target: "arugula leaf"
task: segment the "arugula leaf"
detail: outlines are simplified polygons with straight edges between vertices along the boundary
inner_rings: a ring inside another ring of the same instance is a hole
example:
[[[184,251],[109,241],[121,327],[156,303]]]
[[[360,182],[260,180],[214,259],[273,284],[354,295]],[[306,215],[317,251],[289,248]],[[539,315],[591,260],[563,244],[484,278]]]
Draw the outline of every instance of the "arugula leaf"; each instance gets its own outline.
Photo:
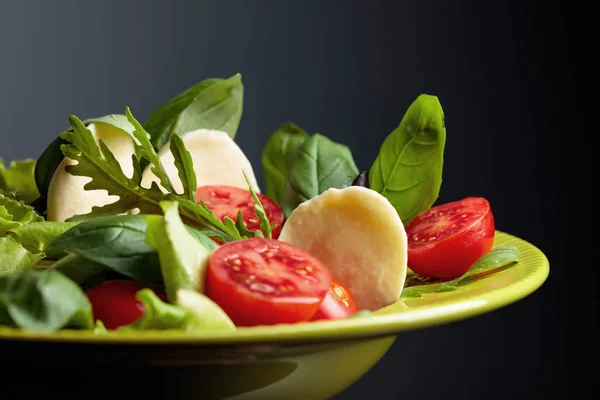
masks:
[[[182,195],[194,203],[197,201],[196,195],[197,183],[196,175],[193,164],[193,160],[189,151],[185,147],[183,140],[178,134],[171,137],[170,145],[170,149],[174,157],[174,162],[177,169],[179,178],[182,183],[183,191]]]
[[[145,311],[141,317],[132,323],[118,328],[117,331],[150,330],[182,329],[187,317],[186,311],[177,306],[163,302],[151,289],[142,289],[136,293],[136,297],[144,306]]]
[[[45,221],[43,222],[33,222],[11,229],[6,230],[5,233],[13,237],[25,248],[29,251],[35,254],[40,253],[44,253],[47,260],[57,260],[67,255],[63,250],[51,248],[51,243],[68,230],[78,224],[77,222],[67,222]]]
[[[443,110],[437,97],[432,95],[420,94],[409,107],[397,128],[384,140],[377,157],[369,171],[368,180],[371,188],[387,198],[397,211],[402,221],[407,224],[416,216],[429,209],[438,197],[442,181],[443,157],[446,139],[446,133]]]
[[[57,271],[49,270],[47,271],[30,271],[20,274],[13,274],[5,276],[0,276],[0,324],[31,330],[56,330],[64,328],[73,328],[94,329],[91,303],[78,285]]]
[[[139,122],[132,115],[129,107],[126,107],[126,115],[129,121],[135,128],[133,134],[136,139],[140,144],[134,144],[138,152],[147,160],[152,164],[151,169],[155,176],[159,178],[161,184],[169,193],[175,193],[172,183],[155,150],[151,144],[147,133]]]
[[[10,163],[8,167],[5,168],[4,161],[0,156],[0,190],[10,193],[14,196],[16,200],[29,204],[39,197],[39,192],[35,181],[34,172],[36,161],[29,158],[22,160],[15,160]]]
[[[255,212],[260,221],[260,229],[255,232],[255,236],[263,236],[263,235],[267,238],[271,239],[273,229],[278,225],[271,226],[270,221],[269,221],[264,208],[253,187],[248,177],[244,171],[242,171],[249,188],[251,194],[255,203]],[[241,214],[238,210],[236,225],[242,223],[243,226],[243,221],[241,222],[240,221]]]
[[[33,253],[20,244],[14,237],[10,236],[0,237],[0,277],[7,275],[18,273],[31,269],[41,260],[45,257],[45,253]]]
[[[242,238],[234,223],[230,220],[224,223],[215,217],[204,203],[198,204],[188,199],[172,193],[164,193],[155,182],[148,188],[142,188],[141,183],[141,168],[136,157],[132,156],[134,175],[129,179],[125,174],[111,152],[100,140],[98,146],[91,133],[76,116],[71,116],[70,121],[74,130],[66,132],[63,137],[68,143],[61,148],[65,156],[77,161],[76,165],[67,166],[67,172],[77,176],[85,176],[93,179],[84,186],[85,190],[105,189],[109,195],[119,196],[118,200],[100,207],[94,206],[89,214],[73,216],[69,221],[80,221],[103,216],[110,216],[138,208],[142,214],[159,214],[161,209],[159,203],[163,201],[176,201],[180,203],[182,213],[187,223],[193,225],[210,236],[225,242]],[[135,126],[134,134],[140,148],[140,154],[154,160],[160,167],[156,168],[156,172],[165,171],[148,141],[143,139],[148,135],[128,111],[128,116]],[[186,163],[185,159],[179,159],[176,164],[179,168]],[[179,153],[175,157],[180,157]],[[180,174],[185,173],[180,170]]]
[[[35,168],[34,173],[36,185],[39,193],[39,197],[35,203],[36,210],[41,213],[46,212],[46,199],[51,180],[56,170],[64,158],[61,147],[69,142],[63,138],[64,131],[53,141],[49,145],[38,158]],[[105,123],[120,129],[129,134],[133,139],[133,133],[134,127],[129,122],[126,116],[121,114],[110,114],[104,116],[91,118],[84,120],[83,123],[86,127],[93,123]],[[70,127],[67,132],[74,130]]]
[[[231,138],[235,137],[241,118],[243,110],[243,86],[241,76],[239,73],[227,79],[214,78],[205,80],[188,89],[171,99],[151,114],[144,124],[144,128],[151,134],[151,142],[156,150],[162,149],[168,142],[173,134],[182,134],[199,129],[212,129],[227,132]]]
[[[188,231],[179,214],[179,206],[177,202],[162,202],[161,206],[164,211],[164,217],[156,216],[150,216],[146,218],[148,226],[146,237],[147,243],[154,248],[158,254],[165,288],[169,301],[174,303],[178,289],[190,289],[203,292],[205,273],[209,256],[216,247],[214,243],[209,247],[200,242]]]
[[[278,204],[281,205],[283,201],[283,195],[285,190],[288,172],[289,171],[295,150],[309,137],[308,133],[298,126],[288,121],[278,128],[269,138],[262,152],[261,159],[263,170],[263,176],[265,184],[265,194],[272,199]]]
[[[452,280],[442,281],[436,281],[420,285],[405,287],[402,292],[401,297],[411,298],[412,297],[421,297],[426,294],[444,292],[457,290],[461,284],[466,283],[477,277],[480,273],[493,270],[495,268],[507,266],[511,264],[519,262],[520,258],[520,252],[516,247],[509,245],[500,245],[481,257],[461,276]]]
[[[331,188],[341,189],[350,186],[359,172],[350,150],[347,146],[335,142],[322,135],[317,133],[305,141],[298,149],[293,158],[290,168],[282,205],[285,216],[288,217],[299,204],[312,198]]]
[[[121,215],[100,217],[80,223],[67,231],[52,242],[52,248],[59,249],[78,255],[89,261],[91,266],[95,263],[103,265],[123,275],[142,283],[152,286],[162,285],[163,279],[159,259],[155,251],[146,241],[147,225],[145,215],[138,214],[136,215]]]

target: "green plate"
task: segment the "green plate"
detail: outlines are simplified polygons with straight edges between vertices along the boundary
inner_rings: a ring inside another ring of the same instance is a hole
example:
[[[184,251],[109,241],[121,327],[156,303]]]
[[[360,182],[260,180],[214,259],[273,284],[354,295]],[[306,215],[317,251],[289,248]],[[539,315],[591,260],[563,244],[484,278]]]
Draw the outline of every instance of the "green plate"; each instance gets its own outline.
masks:
[[[520,261],[460,286],[458,290],[425,295],[421,298],[405,298],[366,317],[342,320],[262,327],[241,328],[231,333],[188,333],[173,331],[110,332],[98,336],[85,331],[66,330],[53,333],[33,333],[11,328],[0,328],[0,354],[4,363],[10,365],[13,376],[31,375],[32,365],[39,369],[42,364],[44,373],[36,375],[36,384],[27,390],[40,390],[40,395],[48,396],[53,387],[64,395],[64,388],[56,384],[67,377],[71,393],[89,391],[90,376],[104,376],[108,372],[110,377],[124,382],[118,392],[125,398],[189,398],[243,400],[294,399],[327,399],[341,392],[358,380],[382,358],[394,343],[402,347],[402,332],[445,324],[479,315],[510,304],[530,294],[542,285],[549,273],[549,263],[544,254],[532,244],[504,232],[496,232],[495,245],[515,245],[521,253]],[[114,385],[93,385],[93,393],[99,397],[114,396]],[[8,398],[12,387],[15,395],[22,395],[22,386],[9,385],[2,393]]]
[[[237,344],[316,341],[320,342],[395,335],[405,331],[424,328],[470,318],[510,304],[530,294],[542,285],[549,273],[549,263],[546,257],[540,250],[530,243],[507,233],[497,231],[494,246],[503,244],[516,246],[521,254],[519,262],[496,270],[492,273],[464,284],[454,291],[429,294],[419,298],[409,298],[403,299],[368,316],[343,320],[242,328],[234,332],[222,333],[194,333],[171,331],[110,332],[106,334],[98,335],[85,331],[65,330],[53,333],[36,333],[10,328],[0,327],[0,341],[13,340],[64,342],[81,342],[143,344],[153,343],[158,344],[183,343],[190,344]]]

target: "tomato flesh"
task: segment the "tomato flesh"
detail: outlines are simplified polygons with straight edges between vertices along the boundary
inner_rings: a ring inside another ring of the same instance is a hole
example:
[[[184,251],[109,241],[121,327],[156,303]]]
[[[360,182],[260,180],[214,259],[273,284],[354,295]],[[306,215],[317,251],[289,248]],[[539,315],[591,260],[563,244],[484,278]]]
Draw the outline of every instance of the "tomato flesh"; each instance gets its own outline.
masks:
[[[121,326],[127,325],[135,321],[141,317],[145,311],[144,304],[135,298],[138,291],[147,287],[140,284],[132,280],[123,280],[117,279],[103,282],[86,290],[85,293],[91,304],[94,319],[102,321],[106,329],[113,330]],[[156,289],[152,289],[162,300],[167,301],[167,297],[165,293]]]
[[[251,238],[226,243],[215,250],[210,256],[205,281],[206,295],[218,304],[229,316],[237,326],[273,325],[280,323],[293,323],[307,321],[316,313],[330,286],[332,278],[326,266],[318,259],[304,250],[278,240],[263,238]]]
[[[313,317],[312,320],[327,320],[347,318],[357,312],[358,312],[358,307],[349,289],[345,285],[334,279],[332,280],[329,291],[320,305],[319,309]]]
[[[446,279],[451,279],[460,276],[466,272],[476,260],[491,250],[493,245],[495,230],[494,218],[489,202],[483,197],[468,197],[463,199],[439,205],[434,207],[413,219],[406,227],[408,239],[408,266],[416,273],[424,277]]]
[[[198,187],[196,194],[198,203],[203,201],[211,212],[222,221],[226,216],[235,221],[237,218],[238,210],[241,211],[243,220],[250,231],[255,231],[260,230],[260,221],[257,216],[255,210],[255,202],[250,191],[236,187],[224,185],[211,185]],[[284,214],[281,208],[271,199],[267,196],[259,193],[257,196],[263,206],[267,218],[272,226],[277,225],[273,228],[272,235],[272,239],[277,239],[282,229],[284,221]]]

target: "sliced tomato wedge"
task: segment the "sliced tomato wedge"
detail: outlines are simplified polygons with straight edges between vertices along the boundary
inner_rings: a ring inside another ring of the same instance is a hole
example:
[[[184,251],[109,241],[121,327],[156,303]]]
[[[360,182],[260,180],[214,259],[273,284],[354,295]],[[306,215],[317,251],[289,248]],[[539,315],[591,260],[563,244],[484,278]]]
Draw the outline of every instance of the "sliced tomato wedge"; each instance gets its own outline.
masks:
[[[222,221],[226,216],[235,221],[237,219],[238,211],[241,211],[243,220],[249,230],[253,231],[260,230],[260,221],[257,216],[255,210],[255,202],[250,191],[236,187],[224,185],[212,185],[198,187],[196,192],[197,202],[203,201],[211,212]],[[257,196],[263,206],[267,218],[272,226],[277,225],[273,228],[272,235],[272,239],[277,239],[284,223],[284,214],[281,208],[271,199],[267,196],[259,193]]]
[[[406,227],[408,239],[408,266],[416,273],[424,277],[446,279],[456,278],[465,273],[476,260],[491,250],[493,245],[495,230],[494,217],[489,203],[484,197],[468,197],[463,199],[435,206],[412,220]]]
[[[214,250],[209,259],[205,284],[205,293],[225,311],[237,326],[273,325],[280,323],[292,323],[309,321],[319,308],[330,287],[332,278],[326,266],[315,257],[304,250],[277,240],[262,238],[250,238],[227,243]]]
[[[144,304],[135,298],[137,292],[147,287],[132,280],[120,279],[116,279],[103,282],[86,290],[85,293],[91,304],[94,318],[102,321],[106,329],[113,330],[119,327],[132,323],[141,317],[145,311]],[[152,289],[163,301],[167,301],[166,293],[156,289]]]
[[[357,305],[349,289],[345,285],[334,279],[332,279],[329,291],[320,305],[319,309],[313,317],[312,320],[327,320],[347,318],[355,313],[359,310]]]

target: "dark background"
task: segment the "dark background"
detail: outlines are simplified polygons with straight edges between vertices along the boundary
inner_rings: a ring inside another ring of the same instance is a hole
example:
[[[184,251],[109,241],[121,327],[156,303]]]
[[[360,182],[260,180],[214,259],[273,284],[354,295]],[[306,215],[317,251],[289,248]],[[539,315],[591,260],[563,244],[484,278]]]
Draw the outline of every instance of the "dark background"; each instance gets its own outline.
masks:
[[[578,230],[596,219],[590,208],[594,182],[591,173],[596,122],[589,90],[597,80],[592,72],[591,11],[574,2],[478,1],[102,1],[0,1],[0,155],[7,160],[39,156],[47,144],[66,127],[69,113],[85,118],[123,112],[127,104],[140,121],[170,97],[204,79],[242,73],[245,89],[244,115],[236,139],[254,165],[261,183],[260,152],[267,138],[279,124],[291,120],[311,132],[319,132],[350,146],[361,170],[370,167],[385,136],[396,127],[408,106],[421,93],[437,94],[446,113],[447,135],[443,183],[439,203],[473,195],[485,196],[493,206],[497,229],[512,233],[538,246],[550,258],[551,276],[539,290],[519,302],[483,316],[442,327],[402,335],[380,363],[336,399],[382,398],[457,399],[501,399],[558,398],[591,388],[596,359],[597,313],[594,235]],[[592,357],[592,367],[581,367],[574,357]]]

